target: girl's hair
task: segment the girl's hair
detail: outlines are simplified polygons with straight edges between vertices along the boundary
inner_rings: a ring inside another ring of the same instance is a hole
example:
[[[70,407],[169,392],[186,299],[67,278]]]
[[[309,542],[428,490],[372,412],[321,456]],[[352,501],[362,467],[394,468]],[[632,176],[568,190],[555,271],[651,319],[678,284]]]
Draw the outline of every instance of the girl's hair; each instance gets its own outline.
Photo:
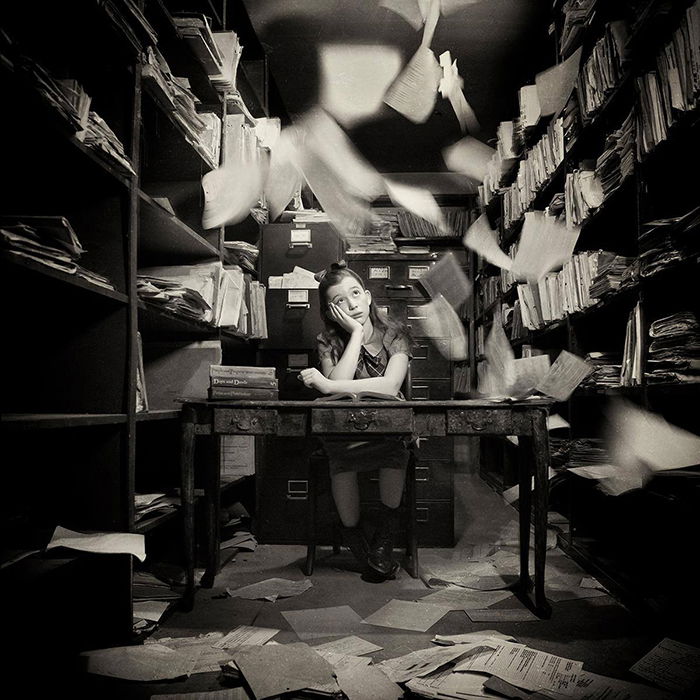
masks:
[[[325,329],[323,335],[325,340],[330,344],[334,361],[338,361],[342,355],[350,336],[347,331],[327,317],[328,305],[328,290],[345,278],[350,277],[356,280],[362,288],[366,289],[364,282],[358,274],[347,267],[346,261],[333,262],[327,269],[314,275],[319,282],[320,313]],[[403,337],[412,342],[408,328],[402,323],[390,318],[388,314],[380,313],[372,298],[369,308],[369,316],[374,327],[385,333],[389,330],[393,331],[397,337]]]

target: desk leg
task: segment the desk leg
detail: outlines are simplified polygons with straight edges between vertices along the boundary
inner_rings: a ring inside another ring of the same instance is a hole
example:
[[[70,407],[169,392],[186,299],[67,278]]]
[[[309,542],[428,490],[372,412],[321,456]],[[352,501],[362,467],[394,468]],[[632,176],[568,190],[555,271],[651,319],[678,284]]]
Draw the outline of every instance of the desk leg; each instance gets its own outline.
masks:
[[[531,457],[532,453],[531,438],[524,436],[519,436],[519,467],[518,471],[519,477],[519,491],[518,495],[519,509],[519,542],[520,564],[520,578],[519,587],[522,594],[527,597],[532,588],[532,581],[530,577],[529,570],[530,531],[531,523],[531,506],[532,498],[531,494],[532,468],[533,463]]]
[[[537,614],[541,617],[547,618],[551,617],[551,607],[546,599],[544,586],[546,557],[549,476],[549,451],[548,434],[545,410],[538,410],[533,417],[533,433],[531,446],[534,466],[535,522],[535,605]]]
[[[220,567],[220,491],[221,487],[220,470],[220,455],[221,435],[213,434],[207,441],[207,450],[202,461],[204,466],[203,484],[204,488],[205,532],[206,544],[206,567],[201,582],[202,588],[211,588]]]
[[[417,550],[416,515],[416,494],[415,471],[415,455],[411,447],[409,457],[406,473],[406,505],[407,515],[406,519],[407,537],[406,564],[406,570],[412,578],[418,578],[418,554]]]
[[[183,603],[187,610],[192,609],[194,598],[194,560],[195,556],[194,537],[194,455],[195,433],[195,413],[192,408],[184,406],[181,418],[181,452],[180,456],[181,498],[181,505],[183,517],[183,539],[186,574],[186,588]]]

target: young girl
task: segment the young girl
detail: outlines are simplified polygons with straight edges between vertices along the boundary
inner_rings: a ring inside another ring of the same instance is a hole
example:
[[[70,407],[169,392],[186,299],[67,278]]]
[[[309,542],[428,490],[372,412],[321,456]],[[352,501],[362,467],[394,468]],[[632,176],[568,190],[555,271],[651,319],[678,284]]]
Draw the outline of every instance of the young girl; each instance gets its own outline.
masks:
[[[382,393],[402,398],[400,388],[406,377],[411,356],[409,331],[402,325],[379,313],[361,278],[341,261],[318,274],[321,311],[326,330],[317,337],[321,371],[311,367],[302,371],[300,377],[304,384],[324,394],[369,391]],[[396,529],[398,510],[403,491],[408,451],[402,439],[383,438],[353,443],[346,438],[327,438],[322,442],[329,459],[332,491],[337,510],[343,525],[343,541],[359,561],[383,578],[392,577],[399,566],[393,559],[393,536]],[[376,532],[370,544],[366,541],[360,523],[360,504],[357,471],[379,470],[381,514]]]

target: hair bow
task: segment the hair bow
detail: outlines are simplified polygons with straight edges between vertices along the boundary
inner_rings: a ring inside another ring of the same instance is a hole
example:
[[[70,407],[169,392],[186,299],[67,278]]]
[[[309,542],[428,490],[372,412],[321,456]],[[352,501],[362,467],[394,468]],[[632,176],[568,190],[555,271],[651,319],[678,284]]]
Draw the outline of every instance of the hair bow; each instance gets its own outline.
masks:
[[[339,260],[341,261],[331,263],[327,268],[321,271],[314,274],[314,278],[320,283],[324,279],[327,274],[340,270],[347,269],[347,263],[343,260]]]

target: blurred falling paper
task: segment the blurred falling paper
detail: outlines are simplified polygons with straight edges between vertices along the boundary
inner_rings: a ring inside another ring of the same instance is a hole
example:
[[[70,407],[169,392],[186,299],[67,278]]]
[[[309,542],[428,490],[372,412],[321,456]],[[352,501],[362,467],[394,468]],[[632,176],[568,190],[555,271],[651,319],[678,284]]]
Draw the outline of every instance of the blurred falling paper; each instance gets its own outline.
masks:
[[[423,336],[438,339],[448,339],[449,343],[435,343],[436,347],[445,358],[451,361],[461,361],[467,358],[467,340],[463,324],[454,309],[440,293],[427,304],[422,307],[426,317],[421,317],[417,322]]]
[[[542,393],[552,397],[559,401],[565,401],[584,378],[590,374],[594,369],[589,363],[567,351],[562,350],[554,363],[546,374],[538,383],[535,388]]]
[[[472,284],[463,271],[452,252],[448,252],[436,263],[429,268],[420,278],[420,282],[433,300],[440,294],[455,308],[462,304],[472,293]]]
[[[202,223],[204,230],[237,223],[244,220],[261,195],[268,168],[267,164],[261,161],[244,162],[232,159],[228,163],[205,174],[202,178],[202,186],[204,194],[204,205]]]
[[[491,329],[484,345],[485,362],[480,363],[479,368],[481,372],[478,392],[486,396],[497,397],[508,396],[510,388],[514,381],[514,355],[509,341],[504,331],[499,314],[495,315],[493,321]],[[482,371],[481,365],[485,365]]]
[[[444,161],[449,170],[466,175],[482,183],[486,175],[489,161],[496,150],[471,136],[467,136],[442,150]]]
[[[433,52],[426,45],[421,45],[404,69],[389,87],[384,97],[384,102],[411,121],[415,123],[424,123],[432,113],[436,101],[438,85],[441,77],[441,69]]]
[[[510,271],[517,280],[525,280],[529,282],[537,282],[544,277],[547,273],[560,267],[571,258],[580,232],[579,228],[569,229],[563,224],[539,211],[525,212],[525,219],[518,249]]]
[[[559,113],[569,99],[578,75],[582,47],[579,47],[571,56],[564,61],[536,75],[535,79],[542,117]]]
[[[320,105],[341,124],[347,127],[351,127],[377,114],[383,105],[383,98],[389,86],[396,78],[402,68],[402,57],[395,47],[380,45],[325,44],[320,47],[320,64],[321,76]]]
[[[500,248],[497,238],[497,234],[491,227],[486,213],[482,213],[474,222],[467,231],[463,239],[463,245],[470,248],[489,262],[507,270],[511,269],[512,259],[504,252]]]
[[[446,232],[447,228],[443,215],[432,193],[425,189],[403,184],[385,179],[385,183],[390,199],[394,205],[405,208],[436,226],[440,230]]]
[[[301,177],[294,163],[295,156],[293,151],[295,147],[289,132],[285,129],[281,133],[275,147],[271,149],[271,155],[269,171],[264,190],[269,212],[270,221],[274,221],[285,209],[301,185]]]
[[[440,55],[439,62],[443,72],[439,85],[439,90],[443,98],[448,98],[460,124],[461,131],[477,131],[480,126],[475,114],[465,97],[463,90],[464,82],[458,72],[456,59],[452,62],[450,52],[446,51]]]
[[[618,470],[615,476],[601,484],[602,488],[610,493],[618,493],[643,485],[654,472],[683,468],[700,464],[700,437],[669,423],[659,415],[642,410],[630,402],[619,399],[610,403],[607,413],[608,419],[606,435],[606,441],[611,461]]]
[[[513,376],[511,385],[507,389],[507,393],[511,396],[517,398],[529,396],[535,391],[535,387],[543,380],[550,368],[550,363],[549,356],[545,354],[535,356],[517,359],[513,360],[512,365]]]
[[[403,17],[417,32],[426,21],[431,4],[431,0],[381,0],[380,6],[388,9]],[[439,3],[442,15],[447,15],[455,12],[467,6],[482,1],[480,0],[440,0]]]

